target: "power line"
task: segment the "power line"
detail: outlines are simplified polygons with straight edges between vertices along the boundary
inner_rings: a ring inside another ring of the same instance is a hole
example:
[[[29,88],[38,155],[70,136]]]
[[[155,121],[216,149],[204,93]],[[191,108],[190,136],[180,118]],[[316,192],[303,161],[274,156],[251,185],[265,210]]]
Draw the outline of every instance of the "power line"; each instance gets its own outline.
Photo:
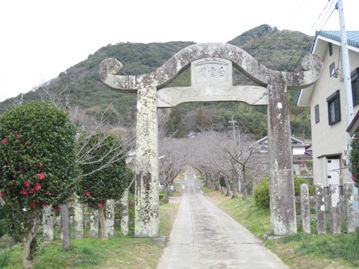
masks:
[[[318,29],[322,30],[325,25],[333,13],[335,9],[335,7],[332,11],[323,24],[322,23],[328,13],[328,12],[335,1],[336,0],[328,0],[328,1],[321,12],[311,28],[310,27],[309,33],[306,34],[310,36],[310,33],[316,25],[320,26],[321,23],[322,25],[323,26],[317,28],[316,33]],[[296,64],[298,65],[300,61],[303,57],[310,49],[311,46],[315,39],[315,35],[310,39],[307,44],[303,49],[302,47],[305,42],[306,44],[305,37],[299,45],[298,48],[288,61],[286,65],[286,69],[288,69],[288,65],[297,54],[298,52],[302,52]],[[321,20],[319,24],[318,25],[319,20]],[[301,7],[305,2],[300,6]]]

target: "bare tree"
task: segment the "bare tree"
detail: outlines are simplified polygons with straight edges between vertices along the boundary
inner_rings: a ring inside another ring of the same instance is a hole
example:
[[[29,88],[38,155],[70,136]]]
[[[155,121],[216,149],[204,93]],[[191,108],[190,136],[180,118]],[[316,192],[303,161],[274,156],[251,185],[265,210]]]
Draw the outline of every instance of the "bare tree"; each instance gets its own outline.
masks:
[[[159,141],[159,178],[160,182],[167,190],[167,197],[170,193],[171,184],[172,186],[174,180],[178,175],[186,163],[186,154],[184,144],[187,139],[183,138],[179,139],[168,137],[162,137]]]

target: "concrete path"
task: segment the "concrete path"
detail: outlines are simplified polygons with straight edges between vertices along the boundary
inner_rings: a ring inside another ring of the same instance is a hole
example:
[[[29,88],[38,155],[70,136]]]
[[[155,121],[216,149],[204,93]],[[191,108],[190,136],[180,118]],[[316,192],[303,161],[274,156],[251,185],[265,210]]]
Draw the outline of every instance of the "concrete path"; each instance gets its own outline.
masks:
[[[200,193],[201,184],[199,180],[193,179],[181,181],[184,186],[184,192],[178,214],[168,242],[160,261],[157,269],[220,269],[224,268],[247,269],[267,269],[269,268],[282,269],[288,268],[278,257],[265,248],[260,240],[216,206]]]

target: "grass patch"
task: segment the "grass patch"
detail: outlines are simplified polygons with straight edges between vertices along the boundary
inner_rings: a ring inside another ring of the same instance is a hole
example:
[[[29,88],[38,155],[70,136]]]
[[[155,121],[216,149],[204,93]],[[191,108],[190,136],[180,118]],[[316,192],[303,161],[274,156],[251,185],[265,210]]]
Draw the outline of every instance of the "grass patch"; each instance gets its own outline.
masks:
[[[264,242],[265,246],[280,257],[290,268],[297,269],[336,269],[359,268],[359,230],[354,234],[347,234],[337,235],[329,234],[323,235],[299,233],[285,236],[277,240],[268,240]],[[255,206],[254,201],[251,196],[247,201],[226,197],[220,193],[212,190],[204,190],[205,195],[232,217],[260,239],[264,239],[264,234],[269,234],[271,230],[270,225],[270,213],[269,209],[260,209]]]
[[[103,269],[110,268],[133,269],[155,269],[163,251],[163,247],[155,244],[149,239],[134,238],[121,236],[116,226],[115,237],[104,240],[97,238],[71,239],[72,249],[67,251],[62,248],[62,241],[58,240],[51,242],[43,242],[39,247],[35,265],[35,269],[61,269],[63,268],[70,269],[74,268],[79,269],[86,268]],[[182,188],[178,184],[177,191],[170,196],[170,203],[160,206],[160,232],[162,236],[169,236],[171,230],[179,208],[179,198],[182,194]],[[0,268],[15,269],[22,269],[22,249],[21,245],[17,245],[8,249],[0,249]],[[84,235],[89,237],[89,232]]]

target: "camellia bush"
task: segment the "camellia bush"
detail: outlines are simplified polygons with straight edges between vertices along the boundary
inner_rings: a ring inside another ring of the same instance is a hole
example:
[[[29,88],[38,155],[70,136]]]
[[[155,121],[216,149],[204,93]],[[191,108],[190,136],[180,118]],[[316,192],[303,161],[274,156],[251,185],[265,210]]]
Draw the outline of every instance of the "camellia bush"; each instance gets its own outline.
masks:
[[[35,255],[37,248],[37,235],[43,207],[50,205],[55,209],[60,210],[59,205],[63,204],[74,192],[79,171],[76,165],[75,144],[75,138],[76,130],[66,113],[52,105],[41,102],[31,102],[8,109],[0,117],[0,196],[11,209],[11,219],[10,234],[14,240],[23,244],[23,264],[25,268],[33,268],[35,260]]]
[[[352,175],[352,179],[356,187],[358,187],[359,177],[359,132],[355,133],[353,138],[352,139],[351,143],[350,160],[349,168]]]
[[[133,176],[132,171],[126,167],[126,152],[121,141],[116,135],[103,132],[98,132],[95,134],[83,133],[80,137],[78,143],[78,151],[81,156],[79,163],[82,173],[79,184],[78,193],[79,201],[87,205],[93,209],[98,209],[101,232],[101,239],[108,239],[108,235],[106,227],[106,223],[105,212],[107,200],[116,199],[120,199],[125,189],[129,186]]]

